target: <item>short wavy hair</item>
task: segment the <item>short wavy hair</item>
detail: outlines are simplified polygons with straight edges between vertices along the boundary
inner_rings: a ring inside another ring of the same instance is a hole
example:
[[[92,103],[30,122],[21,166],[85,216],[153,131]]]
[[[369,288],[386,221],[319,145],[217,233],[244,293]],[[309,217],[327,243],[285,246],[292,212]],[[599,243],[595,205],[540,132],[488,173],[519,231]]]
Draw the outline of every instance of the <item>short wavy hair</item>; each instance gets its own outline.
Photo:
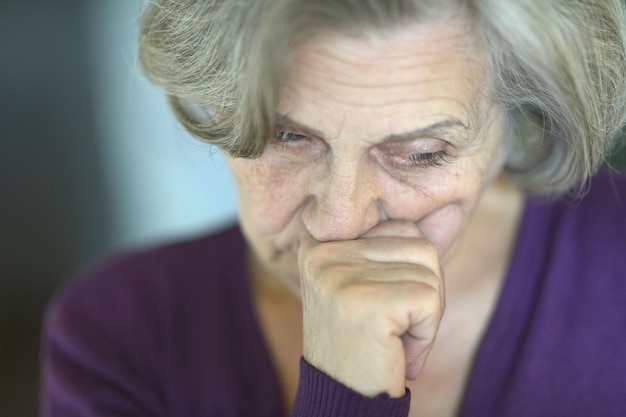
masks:
[[[387,0],[150,0],[143,8],[139,50],[141,63],[148,78],[165,92],[175,114],[184,127],[197,138],[218,146],[233,157],[253,158],[259,156],[273,133],[279,85],[289,67],[289,61],[298,45],[320,31],[336,31],[359,36],[429,19],[450,6],[466,8],[485,54],[490,98],[507,112],[514,139],[504,171],[524,189],[535,194],[556,195],[581,186],[595,173],[617,141],[626,119],[626,14],[624,0]]]

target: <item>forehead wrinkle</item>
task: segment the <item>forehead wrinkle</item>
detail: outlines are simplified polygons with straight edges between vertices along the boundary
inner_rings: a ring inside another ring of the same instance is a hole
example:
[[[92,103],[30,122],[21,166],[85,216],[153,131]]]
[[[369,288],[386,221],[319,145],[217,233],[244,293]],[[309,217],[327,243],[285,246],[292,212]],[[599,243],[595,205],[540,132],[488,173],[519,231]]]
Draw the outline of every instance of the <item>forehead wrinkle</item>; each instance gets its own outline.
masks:
[[[359,66],[369,72],[371,76],[365,76],[360,72],[356,73],[348,68],[344,68],[336,61],[344,61],[354,63],[335,53],[327,63],[313,58],[309,64],[305,66],[304,57],[300,58],[298,64],[293,66],[286,80],[287,87],[298,95],[305,93],[312,93],[326,99],[353,106],[360,106],[363,102],[342,98],[352,95],[349,89],[376,91],[395,89],[400,90],[426,88],[439,84],[443,84],[443,88],[454,90],[456,86],[467,91],[480,84],[476,82],[480,75],[471,76],[477,71],[468,71],[468,60],[463,60],[460,64],[452,58],[452,63],[456,70],[447,65],[452,57],[434,53],[443,69],[439,72],[423,62],[417,63],[414,52],[405,54],[408,62],[405,68],[414,69],[424,66],[421,80],[413,71],[402,71],[403,66],[391,65],[387,61],[379,63],[371,60],[366,60]],[[384,107],[388,103],[374,103],[372,107],[377,108]],[[337,94],[337,88],[348,88],[345,94]],[[462,75],[459,79],[453,78],[449,71]],[[354,96],[363,97],[362,93],[354,90]],[[389,105],[403,104],[399,102],[388,102]],[[398,74],[384,74],[391,71]],[[358,83],[354,79],[364,79]],[[473,58],[472,63],[479,62]],[[444,84],[452,82],[449,87]],[[322,48],[318,42],[318,49]],[[330,50],[328,46],[324,48]]]
[[[396,59],[413,61],[419,50],[420,56],[437,58],[441,56],[442,51],[451,52],[456,55],[468,55],[469,50],[476,49],[476,37],[469,24],[459,25],[462,21],[456,20],[451,23],[445,19],[443,20],[432,20],[401,26],[393,30],[373,31],[364,36],[349,35],[339,32],[325,32],[312,37],[308,43],[313,46],[310,52],[318,52],[322,56],[326,55],[333,60],[337,60],[357,65],[364,60],[369,63],[374,62],[371,58],[378,58],[383,56]],[[368,47],[363,54],[356,53],[352,45],[367,43]],[[432,45],[441,45],[437,50],[433,50]],[[389,48],[390,44],[398,45],[398,48]],[[333,49],[329,47],[332,43]]]
[[[287,78],[304,79],[298,73],[302,72],[318,76],[322,80],[329,80],[352,85],[356,73],[365,79],[372,78],[379,82],[381,74],[386,74],[390,80],[396,80],[399,75],[410,75],[411,71],[402,70],[424,68],[439,76],[451,63],[457,66],[462,66],[464,75],[473,72],[481,73],[480,69],[484,64],[483,54],[467,40],[466,36],[452,35],[445,37],[426,34],[426,38],[434,38],[432,42],[425,41],[418,35],[412,34],[399,44],[397,37],[385,37],[376,42],[366,39],[342,38],[340,33],[330,33],[313,37],[299,47],[294,56]],[[441,44],[441,39],[458,39],[458,41],[444,43],[444,47],[434,48]],[[364,44],[373,45],[363,49]]]
[[[345,106],[352,107],[359,112],[366,111],[373,113],[379,112],[379,114],[371,114],[369,120],[379,119],[387,121],[388,125],[397,120],[397,115],[402,115],[401,120],[413,119],[432,120],[437,115],[460,120],[470,129],[476,129],[480,123],[477,117],[478,107],[484,107],[479,103],[482,96],[474,95],[468,104],[453,95],[442,95],[420,98],[389,100],[383,103],[367,103],[346,98],[325,94],[315,98],[307,97],[304,101],[310,106],[323,109],[315,114],[324,115],[325,100],[331,105],[341,104]],[[295,119],[291,119],[291,125],[302,130],[306,130],[320,137],[328,137],[313,126],[305,127],[303,123],[298,123]],[[343,131],[351,112],[349,108],[341,110],[341,125],[339,130]],[[302,97],[291,103],[290,110],[283,112],[287,116],[291,115],[297,107],[301,107],[298,103]],[[426,106],[432,110],[426,112],[411,107]],[[286,120],[278,113],[277,117],[278,123],[284,124]],[[451,112],[450,104],[445,103],[452,103],[460,110]],[[411,117],[412,112],[415,116]],[[318,104],[314,104],[317,100]],[[436,105],[436,109],[432,109]]]
[[[390,34],[381,33],[366,37],[348,37],[337,32],[326,33],[315,36],[303,44],[295,54],[293,63],[295,67],[303,65],[307,68],[315,67],[321,61],[341,66],[346,65],[366,72],[378,72],[381,67],[388,70],[387,61],[394,61],[395,68],[400,69],[419,66],[429,66],[446,65],[450,57],[463,63],[465,67],[470,65],[480,67],[483,62],[483,58],[480,49],[476,45],[475,37],[469,28],[450,34],[450,26],[443,27],[439,21],[417,24],[419,31],[415,33],[408,28],[404,27]],[[328,69],[323,65],[319,71],[326,73]],[[358,47],[367,44],[368,48],[355,47],[356,43]],[[440,25],[442,30],[438,30]]]
[[[441,51],[423,52],[425,51],[407,53],[400,56],[392,54],[382,54],[374,56],[349,59],[345,56],[337,53],[332,54],[316,55],[314,51],[294,61],[294,68],[304,67],[313,69],[322,73],[328,73],[328,68],[324,65],[319,65],[320,62],[329,63],[333,66],[351,68],[363,73],[374,73],[378,75],[381,69],[386,70],[399,70],[412,69],[418,67],[430,67],[447,66],[450,58],[456,59],[461,62],[466,66],[474,66],[479,67],[480,60],[473,56],[469,56],[465,53],[447,51],[443,52]],[[393,68],[388,67],[388,62],[394,62]]]
[[[380,123],[376,126],[375,119],[382,121],[386,120],[389,126],[396,122],[404,127],[411,118],[422,121],[432,119],[424,105],[436,105],[436,113],[451,109],[449,103],[453,103],[459,109],[448,115],[461,119],[472,129],[479,127],[479,115],[475,114],[480,90],[482,72],[476,70],[481,62],[480,56],[473,52],[477,50],[466,46],[472,42],[460,35],[458,30],[453,34],[442,36],[439,30],[433,36],[422,30],[423,36],[416,36],[414,32],[407,32],[399,44],[397,36],[381,37],[369,42],[363,39],[347,39],[336,33],[328,33],[307,44],[302,44],[288,73],[285,86],[291,95],[285,103],[296,115],[301,115],[300,109],[305,108],[308,115],[303,120],[318,126],[326,126],[325,120],[330,121],[335,138],[341,137],[344,133],[380,135]],[[350,110],[336,105],[352,106],[366,122],[360,123],[350,118]],[[350,69],[362,69],[371,73],[370,77],[355,72]],[[436,50],[428,43],[431,38],[436,45],[444,45]],[[381,95],[377,92],[391,89],[391,94]],[[413,94],[396,94],[407,89]],[[353,43],[358,46],[353,52],[349,48]],[[368,45],[374,45],[378,49],[372,52]],[[399,77],[388,76],[396,70]],[[462,49],[455,49],[455,45],[463,45]],[[421,47],[423,54],[416,54]],[[425,93],[418,91],[423,87]],[[337,116],[337,110],[343,114]]]
[[[406,89],[412,87],[449,82],[449,78],[441,78],[435,77],[418,80],[414,80],[413,82],[401,81],[397,80],[395,77],[388,79],[390,81],[383,84],[378,83],[374,84],[353,82],[354,78],[345,81],[334,78],[327,75],[328,71],[323,72],[321,70],[318,78],[321,80],[326,80],[343,87],[355,88],[378,89],[388,89],[393,88]],[[311,78],[304,78],[305,81],[300,82],[300,85],[316,90],[315,83],[308,81]],[[469,81],[473,80],[469,76],[464,80]]]
[[[443,102],[448,101],[457,104],[467,113],[468,109],[461,99],[457,98],[459,92],[447,94],[443,93],[435,95],[428,95],[418,98],[413,97],[409,98],[401,97],[400,98],[387,100],[383,102],[373,103],[363,100],[361,95],[358,99],[353,99],[349,98],[345,95],[337,94],[337,88],[332,91],[327,91],[331,88],[320,89],[305,81],[301,87],[306,87],[304,92],[299,89],[292,86],[289,87],[295,97],[299,100],[303,100],[307,101],[316,100],[327,101],[333,103],[337,103],[357,108],[382,109],[386,107],[390,107],[415,104],[419,105],[424,103],[435,102]],[[349,87],[361,88],[366,91],[379,90],[389,91],[389,87],[381,86],[375,88],[372,86],[363,86],[355,84]],[[473,88],[469,88],[469,83],[462,87],[473,97],[471,101],[473,103],[479,99]],[[404,90],[410,89],[412,85],[399,84],[394,87]],[[413,86],[427,86],[426,82],[422,83],[414,83]],[[308,89],[313,95],[306,94]],[[379,96],[374,98],[379,101]]]
[[[400,100],[377,105],[367,105],[360,102],[353,103],[345,100],[345,104],[364,109],[375,111],[398,104],[400,105],[422,103],[432,104],[433,100],[438,101],[455,103],[462,111],[458,114],[454,114],[449,111],[441,110],[426,113],[420,112],[413,117],[404,115],[401,120],[408,121],[412,120],[418,121],[425,126],[401,131],[393,127],[393,123],[399,121],[388,114],[373,115],[369,120],[386,120],[388,135],[376,133],[382,137],[396,136],[426,128],[426,122],[435,120],[430,125],[442,120],[456,120],[465,127],[462,132],[450,136],[462,138],[476,137],[480,129],[480,121],[485,118],[477,119],[478,113],[461,100],[451,97],[445,96],[412,101]],[[301,122],[291,117],[292,111],[288,111],[283,114],[277,113],[277,120],[278,124],[293,128],[326,140],[340,139],[344,134],[348,120],[349,111],[341,111],[339,126],[333,129],[334,133],[324,132],[314,126],[309,125],[305,122]],[[370,129],[365,129],[371,131],[365,137],[374,136]],[[376,140],[362,138],[369,142],[373,142]],[[337,99],[333,99],[332,103],[337,103]],[[397,110],[392,112],[397,115]]]
[[[422,88],[431,94],[433,86],[442,85],[443,90],[455,90],[455,86],[458,91],[451,91],[451,98],[441,95],[426,97],[422,100],[451,100],[454,96],[458,96],[458,92],[463,90],[471,96],[475,96],[483,83],[479,77],[472,78],[467,72],[458,81],[449,76],[437,77],[433,76],[425,79],[398,80],[394,77],[383,77],[379,75],[376,83],[366,82],[354,82],[355,77],[340,79],[329,75],[330,71],[322,71],[321,69],[311,76],[298,78],[302,81],[298,82],[293,77],[286,83],[285,87],[297,96],[312,94],[327,100],[355,106],[360,106],[364,104],[360,97],[358,100],[343,99],[351,94],[340,94],[336,92],[342,88],[347,88],[346,93],[350,93],[350,90],[354,90],[353,95],[363,97],[358,91],[392,91],[396,90],[403,93],[407,91],[417,91]],[[402,104],[402,99],[385,103],[374,103],[374,107],[382,107],[388,104],[391,105]]]
[[[399,87],[406,88],[407,86],[450,81],[450,77],[445,75],[451,64],[463,68],[463,80],[470,82],[479,77],[481,65],[474,59],[455,60],[453,56],[440,56],[440,63],[428,63],[419,61],[413,56],[406,65],[400,65],[390,59],[381,64],[371,60],[358,66],[351,65],[346,67],[337,63],[337,59],[326,62],[311,58],[312,64],[293,65],[287,83],[305,84],[313,87],[316,81],[329,81],[334,84],[347,87],[365,87],[374,89]],[[417,79],[413,71],[421,69],[431,73],[429,77]],[[364,80],[360,82],[355,82],[356,75]]]

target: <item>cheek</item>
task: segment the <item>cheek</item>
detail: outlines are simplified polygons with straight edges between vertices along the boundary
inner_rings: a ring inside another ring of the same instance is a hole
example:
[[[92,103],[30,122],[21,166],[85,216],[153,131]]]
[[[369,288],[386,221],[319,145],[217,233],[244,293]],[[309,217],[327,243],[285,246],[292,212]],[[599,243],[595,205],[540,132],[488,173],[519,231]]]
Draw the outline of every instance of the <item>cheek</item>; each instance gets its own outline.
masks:
[[[433,244],[439,252],[442,258],[452,246],[462,227],[464,216],[464,211],[461,203],[450,203],[431,212],[421,219],[417,224],[419,229],[423,236]]]
[[[387,202],[387,211],[389,219],[399,219],[408,220],[416,223],[422,235],[434,245],[442,256],[450,249],[463,226],[465,219],[465,213],[469,212],[476,201],[479,194],[477,190],[478,184],[463,182],[453,179],[453,175],[444,175],[440,184],[425,182],[421,188],[415,187],[409,192],[394,194],[395,198]]]
[[[468,221],[469,217],[490,181],[486,165],[474,160],[467,160],[456,167],[441,170],[437,173],[436,178],[430,178],[419,187],[414,188],[415,193],[411,203],[405,207],[412,207],[416,216],[416,222],[421,233],[427,239],[437,248],[441,256],[445,255],[453,245]]]
[[[448,178],[446,182],[450,187],[441,193],[448,197],[418,222],[421,233],[435,245],[441,256],[445,255],[452,246],[466,224],[485,191],[495,179],[500,171],[503,159],[499,152],[494,152],[487,157],[482,158],[467,165],[465,170],[457,171]]]
[[[263,233],[272,233],[280,230],[287,225],[306,196],[303,195],[304,189],[300,175],[287,167],[269,163],[263,157],[253,160],[238,159],[229,161],[236,183],[239,201],[240,218],[242,222]]]

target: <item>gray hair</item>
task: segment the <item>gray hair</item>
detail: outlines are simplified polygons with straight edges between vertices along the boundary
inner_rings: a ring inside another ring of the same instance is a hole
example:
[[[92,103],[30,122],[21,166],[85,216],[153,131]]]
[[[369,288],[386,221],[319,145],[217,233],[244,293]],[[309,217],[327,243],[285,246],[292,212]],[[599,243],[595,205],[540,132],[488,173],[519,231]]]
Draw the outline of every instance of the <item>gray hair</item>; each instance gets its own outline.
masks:
[[[148,77],[164,90],[178,119],[197,138],[218,146],[233,157],[256,157],[262,153],[267,140],[273,134],[275,113],[279,84],[288,69],[293,51],[306,39],[323,30],[333,30],[360,36],[379,30],[385,30],[432,17],[434,11],[464,6],[472,18],[473,27],[486,55],[490,98],[507,112],[514,139],[504,171],[527,191],[547,195],[556,195],[582,185],[602,164],[615,143],[626,120],[626,11],[622,0],[449,0],[152,0],[144,8],[139,52],[142,65]]]

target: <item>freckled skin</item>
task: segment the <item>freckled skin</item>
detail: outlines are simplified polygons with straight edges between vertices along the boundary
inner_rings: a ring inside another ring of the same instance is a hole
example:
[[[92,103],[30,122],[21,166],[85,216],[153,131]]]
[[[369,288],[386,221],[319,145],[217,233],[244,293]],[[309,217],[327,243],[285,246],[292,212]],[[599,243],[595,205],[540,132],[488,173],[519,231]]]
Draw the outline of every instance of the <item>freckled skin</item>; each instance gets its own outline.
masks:
[[[462,24],[452,25],[448,22],[421,24],[365,39],[354,39],[331,33],[311,39],[299,49],[288,77],[282,85],[277,113],[322,133],[324,138],[314,137],[296,145],[270,143],[261,157],[254,159],[228,159],[238,188],[241,224],[257,260],[275,278],[299,294],[297,254],[302,235],[311,236],[319,241],[349,240],[359,238],[382,221],[399,220],[415,223],[421,233],[444,256],[458,239],[483,192],[500,172],[505,155],[502,135],[503,114],[492,106],[484,95],[481,53],[472,42],[472,37]],[[446,119],[459,120],[467,129],[444,129],[434,138],[421,137],[395,148],[381,139],[415,130]],[[446,148],[452,157],[436,166],[415,166],[402,162],[417,149],[432,153]]]
[[[412,410],[421,415],[452,415],[460,399],[472,355],[497,293],[502,268],[489,268],[484,259],[506,259],[506,244],[514,232],[513,226],[494,236],[492,225],[515,225],[516,205],[510,206],[499,185],[490,186],[501,170],[505,158],[504,115],[485,95],[485,68],[462,15],[439,21],[432,21],[355,39],[329,32],[310,39],[298,49],[287,77],[280,86],[276,133],[258,159],[227,159],[236,179],[240,202],[240,222],[251,247],[247,260],[255,304],[279,374],[288,410],[298,382],[298,357],[303,356],[310,364],[363,395],[374,396],[385,391],[393,397],[403,396],[408,385],[416,395]],[[484,237],[491,236],[498,244],[486,247]],[[472,317],[467,315],[467,305],[472,305]]]

